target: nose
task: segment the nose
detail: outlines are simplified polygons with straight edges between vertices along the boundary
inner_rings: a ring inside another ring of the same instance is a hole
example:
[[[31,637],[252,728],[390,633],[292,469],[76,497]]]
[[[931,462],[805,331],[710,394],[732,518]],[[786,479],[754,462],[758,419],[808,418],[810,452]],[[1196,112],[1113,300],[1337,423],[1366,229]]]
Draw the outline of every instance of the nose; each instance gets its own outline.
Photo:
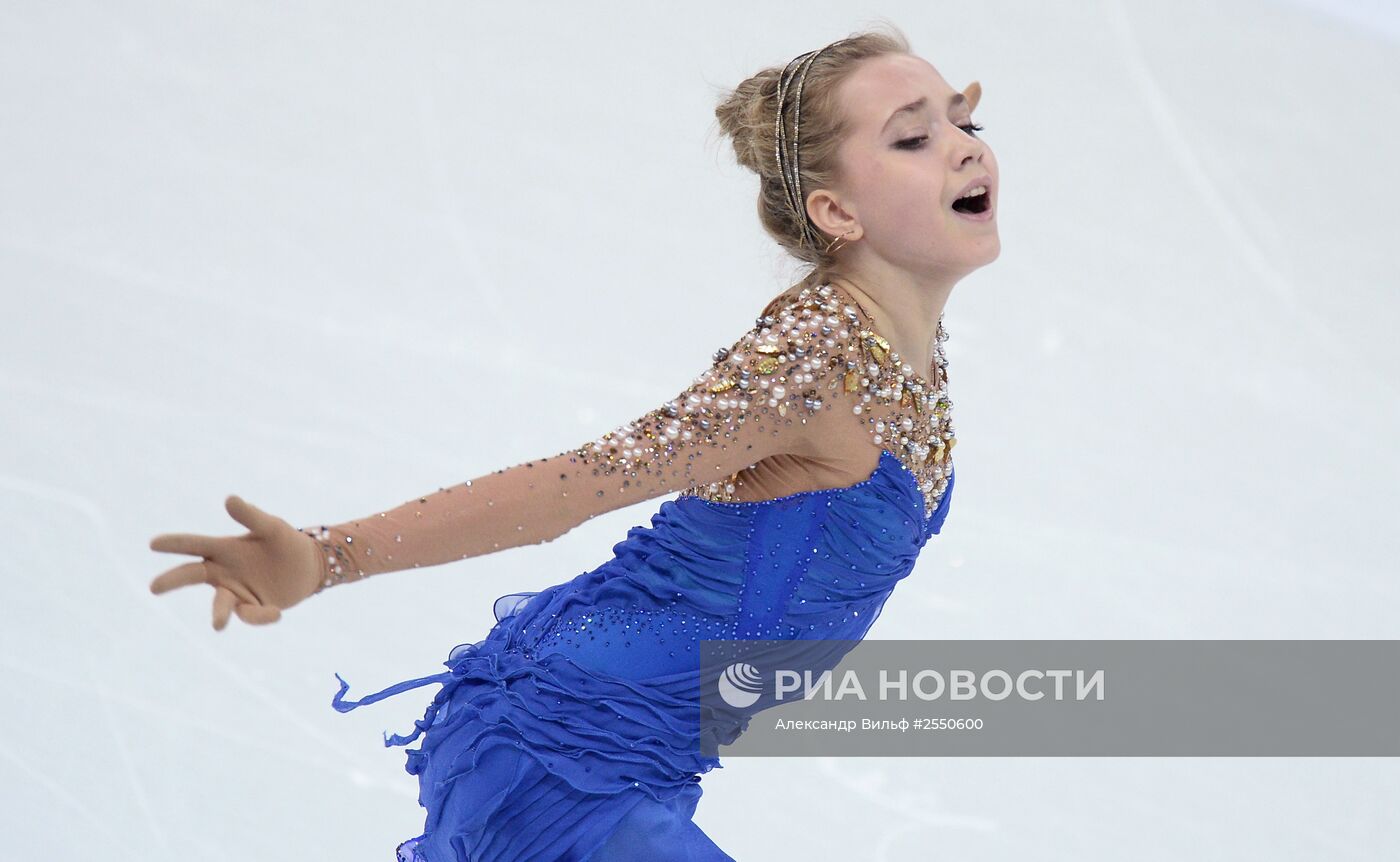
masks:
[[[970,161],[979,163],[985,151],[985,146],[979,141],[963,136],[963,140],[958,141],[955,147],[956,164],[961,168]]]

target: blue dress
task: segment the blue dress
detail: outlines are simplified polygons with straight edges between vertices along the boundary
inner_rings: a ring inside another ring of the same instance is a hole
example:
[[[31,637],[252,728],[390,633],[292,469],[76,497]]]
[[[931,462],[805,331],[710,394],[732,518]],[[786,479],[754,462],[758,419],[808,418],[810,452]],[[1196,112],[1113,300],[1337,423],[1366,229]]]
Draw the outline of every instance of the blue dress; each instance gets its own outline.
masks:
[[[701,639],[862,639],[899,581],[910,573],[923,546],[943,525],[951,499],[952,467],[934,509],[914,473],[894,453],[882,447],[876,469],[861,483],[750,502],[722,502],[688,493],[662,503],[647,527],[633,527],[602,566],[542,591],[508,594],[494,603],[496,623],[484,640],[451,649],[444,672],[400,683],[355,702],[342,700],[349,686],[343,680],[332,705],[343,712],[431,682],[443,684],[411,735],[388,738],[385,746],[423,743],[407,752],[406,771],[420,777],[419,803],[428,811],[424,831],[396,848],[399,862],[632,862],[732,860],[691,820],[701,793],[700,776],[721,764],[703,753],[698,737],[699,653]]]

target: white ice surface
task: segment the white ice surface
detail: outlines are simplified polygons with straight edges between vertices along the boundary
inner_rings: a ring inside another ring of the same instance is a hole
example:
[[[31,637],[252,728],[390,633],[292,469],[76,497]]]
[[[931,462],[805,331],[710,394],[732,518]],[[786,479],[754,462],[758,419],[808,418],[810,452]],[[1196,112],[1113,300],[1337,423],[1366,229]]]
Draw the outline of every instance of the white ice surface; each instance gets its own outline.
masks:
[[[979,121],[1001,164],[1001,259],[957,286],[946,314],[960,447],[952,515],[872,631],[872,638],[1396,638],[1400,599],[1398,323],[1400,14],[1386,1],[1088,2],[689,4],[6,3],[0,18],[0,520],[0,860],[384,860],[423,824],[414,781],[380,733],[408,731],[435,686],[342,716],[328,706],[339,670],[357,695],[437,671],[451,646],[483,636],[497,595],[552,584],[595,566],[655,502],[597,518],[555,542],[335,589],[269,627],[210,629],[208,587],[151,597],[149,579],[180,560],[146,548],[157,532],[241,533],[221,505],[230,492],[298,524],[336,522],[584,441],[676,393],[794,272],[755,222],[754,185],[714,134],[712,108],[721,88],[882,17],[897,23],[954,86],[983,81]],[[733,759],[706,777],[697,820],[737,860],[1382,860],[1400,851],[1400,764],[1388,759]]]

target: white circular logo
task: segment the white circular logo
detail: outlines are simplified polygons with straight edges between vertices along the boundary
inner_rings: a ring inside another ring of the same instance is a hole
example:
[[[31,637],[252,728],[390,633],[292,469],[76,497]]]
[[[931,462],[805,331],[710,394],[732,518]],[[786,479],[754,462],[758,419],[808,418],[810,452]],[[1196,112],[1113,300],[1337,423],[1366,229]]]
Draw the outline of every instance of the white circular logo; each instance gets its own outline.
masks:
[[[728,705],[738,708],[745,708],[754,704],[760,697],[762,690],[761,674],[757,668],[750,664],[742,662],[737,662],[728,666],[720,676],[717,683],[720,696]]]

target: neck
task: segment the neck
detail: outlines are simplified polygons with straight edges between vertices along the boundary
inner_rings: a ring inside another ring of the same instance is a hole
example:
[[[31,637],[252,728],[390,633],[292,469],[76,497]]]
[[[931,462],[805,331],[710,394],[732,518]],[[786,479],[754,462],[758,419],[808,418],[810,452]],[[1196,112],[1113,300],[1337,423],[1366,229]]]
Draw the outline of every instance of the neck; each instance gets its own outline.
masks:
[[[892,348],[922,376],[929,375],[933,360],[938,323],[957,278],[916,276],[902,270],[889,268],[882,272],[832,271],[825,280],[835,282],[858,300],[874,320],[879,332],[890,340]]]

